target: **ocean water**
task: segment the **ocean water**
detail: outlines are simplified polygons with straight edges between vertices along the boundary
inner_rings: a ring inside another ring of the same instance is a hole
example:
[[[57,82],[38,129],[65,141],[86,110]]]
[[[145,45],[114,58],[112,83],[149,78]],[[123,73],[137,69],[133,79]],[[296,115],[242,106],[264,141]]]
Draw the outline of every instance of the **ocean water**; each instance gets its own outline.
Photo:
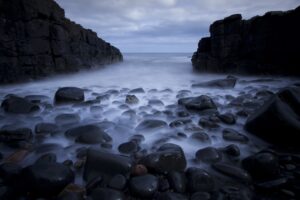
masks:
[[[231,89],[191,88],[192,84],[204,81],[225,78],[228,74],[210,74],[194,72],[191,63],[191,54],[185,53],[153,54],[124,54],[124,62],[100,68],[69,75],[61,75],[38,81],[27,83],[0,87],[0,98],[1,102],[9,93],[24,97],[30,95],[45,95],[40,111],[31,115],[9,115],[0,110],[0,127],[12,127],[17,128],[26,127],[34,129],[36,124],[42,122],[55,123],[55,117],[61,114],[78,114],[81,122],[69,126],[61,127],[60,133],[48,137],[40,141],[37,146],[49,146],[48,151],[54,151],[61,162],[67,159],[76,159],[76,149],[87,145],[77,144],[73,141],[64,137],[64,132],[70,128],[86,124],[100,124],[113,139],[112,150],[117,153],[119,144],[126,142],[134,135],[139,134],[144,135],[145,139],[140,147],[150,152],[155,150],[160,145],[167,142],[178,144],[183,148],[190,165],[198,165],[194,161],[196,151],[207,146],[212,146],[221,148],[233,143],[222,140],[222,130],[229,127],[237,130],[251,139],[248,144],[237,144],[242,151],[242,158],[263,148],[267,145],[242,129],[246,118],[239,118],[234,126],[223,125],[219,130],[205,130],[210,137],[211,143],[202,144],[188,137],[193,133],[192,127],[165,128],[148,132],[140,132],[135,129],[139,123],[146,119],[159,119],[169,123],[180,118],[175,114],[183,109],[177,105],[178,98],[192,96],[207,95],[211,97],[218,106],[221,113],[228,112],[236,113],[238,109],[226,106],[229,102],[227,96],[237,97],[244,94],[254,94],[261,89],[266,89],[274,92],[296,81],[295,79],[279,77],[266,77],[236,76],[240,79],[235,88]],[[53,106],[53,99],[58,87],[73,86],[85,89],[86,100],[92,100],[104,94],[111,94],[110,98],[94,105],[79,107],[70,105],[58,106]],[[134,94],[139,98],[139,103],[135,105],[126,105],[125,99],[130,89],[143,88],[145,93]],[[41,155],[40,151],[33,151],[24,161],[24,165],[31,164],[36,157]],[[192,125],[197,126],[200,116],[196,114],[191,114]],[[164,105],[150,105],[149,100],[161,100]],[[0,145],[3,152],[9,154],[15,150],[8,148]],[[174,137],[180,132],[186,134],[187,138]],[[167,116],[165,111],[172,113]],[[100,148],[100,146],[94,145],[94,147]]]

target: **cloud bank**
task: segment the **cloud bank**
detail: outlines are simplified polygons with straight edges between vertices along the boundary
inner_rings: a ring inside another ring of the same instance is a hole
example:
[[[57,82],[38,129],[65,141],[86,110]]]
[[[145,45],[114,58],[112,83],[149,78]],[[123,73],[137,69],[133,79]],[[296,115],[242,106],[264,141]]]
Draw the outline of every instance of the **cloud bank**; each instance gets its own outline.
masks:
[[[241,13],[245,19],[258,15],[261,15],[270,10],[284,10],[293,9],[300,5],[300,0],[262,0],[258,1],[252,0],[55,0],[66,10],[66,16],[87,28],[94,30],[100,37],[108,41],[119,48],[123,52],[192,52],[196,50],[198,41],[201,37],[209,35],[209,25],[214,21],[236,13]]]

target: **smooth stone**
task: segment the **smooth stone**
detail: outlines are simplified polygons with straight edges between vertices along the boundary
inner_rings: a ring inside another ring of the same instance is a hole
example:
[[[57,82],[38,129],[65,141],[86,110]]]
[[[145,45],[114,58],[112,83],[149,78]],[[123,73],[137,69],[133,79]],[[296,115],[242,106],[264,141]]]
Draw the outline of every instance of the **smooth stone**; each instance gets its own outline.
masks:
[[[58,195],[58,200],[83,200],[85,199],[85,195],[86,191],[85,188],[82,187],[78,185],[74,184],[69,184],[69,185],[65,187],[63,191]]]
[[[133,162],[132,159],[126,156],[99,151],[97,150],[89,149],[87,153],[87,157],[86,162],[84,169],[83,178],[87,181],[99,176],[101,176],[105,182],[108,182],[114,175],[119,174],[123,175],[127,178],[130,174],[133,166]]]
[[[184,111],[180,111],[178,112],[177,113],[178,117],[189,117],[190,115],[188,112]]]
[[[85,97],[84,96],[84,90],[80,89],[81,88],[71,87],[62,87],[64,88],[59,88],[55,94],[54,100],[55,98],[55,103],[61,104],[61,103],[65,104],[66,103],[74,103],[83,102]]]
[[[158,189],[158,178],[154,176],[149,174],[147,175],[134,177],[130,179],[129,186],[130,190],[133,195],[138,197],[145,198],[149,198],[153,197],[153,196]]]
[[[268,190],[273,189],[277,189],[287,184],[288,183],[288,179],[284,177],[283,178],[279,178],[274,180],[269,180],[265,182],[260,182],[257,184],[255,185],[261,189]]]
[[[62,164],[56,163],[38,163],[25,168],[22,171],[22,177],[21,181],[25,191],[30,192],[36,196],[43,197],[48,197],[58,195],[66,186],[74,181],[75,176],[73,171],[66,166]]]
[[[248,173],[248,172],[240,168],[233,166],[229,164],[223,163],[217,163],[212,165],[215,170],[223,174],[228,176],[239,180],[243,182],[248,183],[251,181],[251,177]]]
[[[275,95],[273,96],[266,102],[262,106],[255,110],[252,115],[250,115],[245,125],[245,129],[249,132],[259,137],[272,144],[281,146],[294,147],[299,148],[298,137],[299,139],[300,127],[300,88],[295,86],[289,87],[281,90]]]
[[[126,199],[123,193],[119,191],[107,188],[97,188],[91,192],[90,196],[92,200],[124,200]]]
[[[172,192],[167,192],[160,194],[158,198],[156,199],[161,200],[186,200],[190,199],[186,196],[185,195]]]
[[[221,150],[226,154],[233,157],[239,157],[240,155],[240,150],[238,146],[234,144],[230,144],[232,145],[229,145],[222,149]]]
[[[160,106],[164,106],[164,104],[161,100],[151,99],[153,100],[149,100],[148,103],[149,105]]]
[[[168,125],[173,128],[176,127],[180,127],[193,122],[192,121],[191,119],[178,119],[174,121],[173,121]]]
[[[80,121],[80,116],[77,114],[70,114],[64,113],[66,114],[60,114],[55,117],[55,123],[58,125],[62,126],[67,125],[78,124]]]
[[[187,188],[191,193],[198,192],[209,192],[214,190],[215,186],[215,182],[212,176],[206,171],[202,169],[193,167],[186,170],[187,181]]]
[[[127,95],[125,101],[125,103],[130,104],[138,104],[139,103],[139,99],[134,95]]]
[[[230,125],[232,125],[236,123],[236,117],[231,113],[226,113],[224,114],[218,115],[218,118],[224,123]]]
[[[150,120],[145,120],[140,123],[136,128],[137,131],[152,130],[154,130],[166,127],[167,125],[167,123],[161,120],[160,120],[148,119]]]
[[[139,149],[139,147],[136,142],[132,141],[128,142],[127,142],[119,145],[118,149],[120,153],[129,154],[131,154],[137,152]]]
[[[230,76],[229,76],[225,79],[221,79],[213,80],[205,82],[197,83],[198,84],[193,84],[192,87],[198,87],[211,88],[226,89],[230,89],[235,87],[237,80],[237,78]]]
[[[197,132],[193,133],[190,137],[192,139],[196,141],[201,143],[205,143],[210,144],[211,142],[210,138],[207,133],[203,132]]]
[[[195,156],[197,160],[202,161],[208,163],[214,163],[218,162],[222,160],[222,154],[215,148],[211,147],[207,147],[202,149],[201,149],[196,152]]]
[[[166,173],[172,171],[182,171],[186,168],[187,162],[183,151],[181,147],[177,145],[168,143],[162,145],[157,151],[148,155],[144,157],[140,160],[140,164],[144,165],[149,169],[153,170],[160,173]]]
[[[35,128],[35,133],[38,134],[49,134],[58,132],[59,129],[57,125],[52,123],[40,123],[36,125]]]
[[[199,111],[199,112],[204,111],[208,109],[218,110],[217,109],[217,107],[213,100],[209,97],[204,95],[202,95],[197,97],[193,97],[183,98],[178,100],[178,104],[181,105],[185,106],[188,110],[192,110]]]
[[[48,153],[46,154],[45,154],[41,156],[36,160],[35,164],[40,164],[45,163],[43,164],[52,163],[56,163],[57,161],[57,157],[55,153]]]
[[[2,102],[1,106],[4,110],[6,112],[14,114],[28,114],[39,110],[40,109],[38,105],[36,105],[25,99],[20,97],[15,96],[11,96],[7,98]]]
[[[134,166],[132,170],[132,175],[135,176],[139,176],[144,175],[148,173],[148,168],[147,170],[146,166],[139,164],[138,164]]]
[[[128,92],[130,93],[145,93],[144,89],[142,88],[135,88],[137,89],[133,89]]]
[[[0,176],[3,181],[6,185],[15,186],[17,183],[18,185],[18,180],[22,170],[22,168],[19,164],[7,162],[8,163],[2,163],[0,166]]]
[[[184,193],[186,190],[187,179],[184,173],[175,171],[173,171],[167,174],[169,175],[167,176],[171,187],[174,191],[180,193]]]
[[[51,99],[47,96],[43,95],[28,95],[23,98],[33,103],[40,103],[44,101],[48,101]]]
[[[209,119],[205,117],[204,117],[200,118],[200,119],[198,123],[201,127],[209,129],[216,129],[220,127],[221,126],[217,123],[213,121],[212,121]]]
[[[88,144],[99,144],[110,143],[112,140],[112,138],[105,132],[99,127],[95,125],[83,125],[85,126],[81,126],[67,130],[65,133],[65,134],[67,137],[76,138],[75,141],[79,143]]]
[[[240,133],[233,129],[231,129],[227,128],[223,130],[223,134],[222,136],[224,140],[234,142],[245,143],[249,142],[249,138],[246,136]]]
[[[247,170],[251,175],[254,179],[259,180],[272,179],[278,177],[280,173],[280,167],[278,157],[274,154],[270,152],[260,152],[258,153],[253,155],[246,158],[242,161],[242,164],[243,168]]]
[[[19,128],[17,129],[4,129],[0,130],[0,142],[8,143],[22,141],[30,141],[32,138],[33,137],[32,130],[28,128]]]
[[[211,195],[209,193],[205,192],[196,192],[192,194],[190,200],[209,200],[211,199]]]
[[[116,174],[118,175],[113,176],[109,182],[108,185],[110,188],[118,190],[122,190],[124,189],[127,182],[126,178],[122,175],[120,174]]]

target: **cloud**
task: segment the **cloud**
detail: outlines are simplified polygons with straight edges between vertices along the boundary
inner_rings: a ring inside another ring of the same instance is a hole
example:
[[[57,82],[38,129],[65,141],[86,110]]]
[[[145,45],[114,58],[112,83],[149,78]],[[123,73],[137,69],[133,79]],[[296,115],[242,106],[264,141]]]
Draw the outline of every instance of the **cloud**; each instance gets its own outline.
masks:
[[[146,51],[150,52],[165,51],[191,52],[195,51],[199,39],[204,36],[208,36],[209,25],[214,21],[235,13],[242,13],[245,19],[257,15],[261,15],[270,10],[285,10],[292,9],[300,5],[300,0],[262,0],[258,1],[248,0],[150,0],[55,0],[66,10],[66,16],[72,20],[80,24],[97,32],[99,36],[118,47],[124,52],[134,52]]]

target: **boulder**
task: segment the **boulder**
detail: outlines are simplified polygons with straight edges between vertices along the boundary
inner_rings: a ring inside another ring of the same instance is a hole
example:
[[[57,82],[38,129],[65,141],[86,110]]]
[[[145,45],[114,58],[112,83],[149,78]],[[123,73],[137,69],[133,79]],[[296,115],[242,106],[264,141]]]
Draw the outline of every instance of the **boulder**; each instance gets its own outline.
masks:
[[[135,177],[131,178],[130,182],[129,183],[130,192],[135,196],[142,198],[149,198],[153,197],[154,193],[158,190],[158,178],[152,175],[148,174],[147,175]]]
[[[161,120],[149,119],[147,120],[145,120],[140,123],[136,128],[137,131],[149,131],[158,129],[163,128],[169,125],[165,122]]]
[[[6,112],[16,114],[28,114],[39,110],[39,106],[35,104],[32,103],[24,98],[19,97],[15,96],[10,96],[2,102],[1,106]]]
[[[90,180],[99,176],[101,176],[102,177],[104,181],[108,182],[112,177],[118,174],[120,174],[128,178],[130,174],[133,166],[133,161],[129,157],[96,150],[90,149],[89,149],[87,153],[87,158],[86,163],[84,168],[84,172],[83,177],[85,181]]]
[[[234,88],[237,81],[237,78],[230,76],[226,77],[228,78],[223,79],[211,80],[212,81],[203,82],[191,85],[193,86],[191,87],[198,87],[211,88],[226,89],[230,89]]]
[[[238,180],[245,183],[249,183],[251,181],[251,177],[248,173],[247,171],[243,170],[244,169],[231,165],[233,164],[221,163],[215,163],[217,164],[213,164],[213,168],[217,171],[223,174]]]
[[[95,125],[83,125],[85,126],[81,126],[67,130],[64,134],[68,137],[75,138],[75,141],[79,143],[86,144],[99,144],[110,143],[112,140],[112,138],[105,132],[99,127]]]
[[[211,147],[208,147],[201,149],[196,152],[195,156],[197,160],[208,163],[214,163],[218,162],[222,160],[222,154],[215,148]]]
[[[55,103],[59,104],[64,103],[72,103],[83,102],[84,100],[84,92],[82,89],[74,87],[62,87],[64,88],[59,88],[55,94]]]
[[[29,140],[33,138],[32,130],[28,128],[20,128],[18,129],[4,129],[0,130],[0,142],[8,143],[22,141],[31,141]]]
[[[107,188],[97,188],[91,192],[90,196],[92,200],[125,200],[125,197],[123,193],[119,191]]]
[[[182,105],[186,107],[186,109],[200,112],[203,111],[212,109],[213,110],[217,110],[217,107],[214,102],[210,97],[203,95],[196,97],[190,97],[179,99],[178,102],[179,105]]]
[[[148,155],[144,157],[140,160],[140,163],[144,165],[149,169],[153,170],[160,173],[165,173],[173,171],[182,171],[186,168],[187,162],[183,151],[181,147],[177,145],[168,143],[163,145],[162,145],[157,151]]]
[[[289,87],[279,91],[276,95],[272,97],[261,107],[254,112],[248,119],[245,125],[245,129],[251,133],[273,144],[284,146],[290,146],[299,147],[298,142],[299,135],[300,131],[300,87]]]
[[[72,170],[63,164],[55,163],[47,162],[49,163],[38,163],[27,167],[22,170],[22,179],[20,180],[24,190],[31,193],[35,196],[40,197],[49,197],[58,195],[66,186],[74,181],[75,176]]]
[[[187,181],[187,188],[191,193],[198,192],[210,192],[214,190],[215,186],[215,182],[212,176],[206,171],[202,169],[196,168],[192,167],[194,168],[190,168],[186,171]]]

